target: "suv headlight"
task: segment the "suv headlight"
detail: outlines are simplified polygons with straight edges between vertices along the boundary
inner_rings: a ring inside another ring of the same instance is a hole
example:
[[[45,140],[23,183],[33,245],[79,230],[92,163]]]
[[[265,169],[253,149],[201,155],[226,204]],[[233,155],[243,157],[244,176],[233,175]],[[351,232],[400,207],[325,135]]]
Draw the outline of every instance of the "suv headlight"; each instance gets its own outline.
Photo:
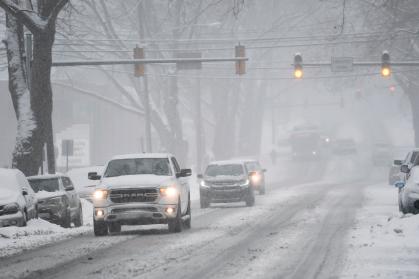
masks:
[[[9,204],[4,207],[4,213],[7,214],[13,214],[18,212],[19,210],[19,205],[16,203],[12,203],[14,204]]]
[[[178,190],[173,186],[162,186],[159,191],[161,196],[170,197],[176,197],[178,194]]]
[[[98,189],[94,192],[93,196],[95,200],[103,200],[107,198],[109,191],[107,190],[102,189]]]
[[[250,182],[249,179],[247,179],[243,181],[240,181],[239,186],[244,187],[248,186]]]

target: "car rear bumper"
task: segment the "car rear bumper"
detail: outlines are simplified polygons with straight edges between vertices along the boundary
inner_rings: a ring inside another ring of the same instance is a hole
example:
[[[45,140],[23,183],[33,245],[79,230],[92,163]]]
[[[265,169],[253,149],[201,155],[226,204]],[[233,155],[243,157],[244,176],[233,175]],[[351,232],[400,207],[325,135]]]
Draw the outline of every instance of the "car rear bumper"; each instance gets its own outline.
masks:
[[[113,204],[106,207],[94,207],[94,221],[117,222],[124,225],[160,224],[164,224],[167,223],[169,219],[175,218],[177,213],[177,204],[134,203],[128,204]],[[168,208],[173,209],[173,212],[169,213]]]
[[[4,215],[0,216],[0,227],[15,226],[22,226],[24,222],[23,218],[23,214],[20,212],[16,212],[18,213]]]

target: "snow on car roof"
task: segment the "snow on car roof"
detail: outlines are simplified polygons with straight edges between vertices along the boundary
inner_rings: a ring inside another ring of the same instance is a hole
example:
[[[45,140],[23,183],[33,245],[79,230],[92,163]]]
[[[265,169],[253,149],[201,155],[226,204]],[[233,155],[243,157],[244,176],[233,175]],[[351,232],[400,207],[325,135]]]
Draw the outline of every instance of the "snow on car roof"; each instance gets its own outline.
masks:
[[[145,158],[168,158],[174,155],[170,154],[171,153],[137,153],[139,154],[134,154],[118,155],[113,157],[112,160],[124,159],[128,159]]]
[[[239,160],[235,159],[236,160],[231,160],[217,161],[211,162],[207,165],[225,165],[236,164],[240,164],[240,165],[244,163],[244,161],[243,160]]]

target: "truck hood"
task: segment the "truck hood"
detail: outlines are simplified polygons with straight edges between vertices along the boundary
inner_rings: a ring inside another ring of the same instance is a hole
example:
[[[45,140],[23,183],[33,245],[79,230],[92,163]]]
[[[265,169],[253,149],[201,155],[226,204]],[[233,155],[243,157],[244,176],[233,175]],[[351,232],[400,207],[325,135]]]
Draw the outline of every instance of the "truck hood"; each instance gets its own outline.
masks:
[[[4,205],[18,202],[19,198],[19,194],[15,191],[11,191],[7,189],[1,189],[0,192],[0,205]]]
[[[125,176],[111,177],[107,177],[103,178],[100,184],[95,188],[108,189],[113,189],[135,187],[137,188],[158,187],[162,185],[167,185],[173,183],[174,179],[170,176],[145,175],[127,175]]]

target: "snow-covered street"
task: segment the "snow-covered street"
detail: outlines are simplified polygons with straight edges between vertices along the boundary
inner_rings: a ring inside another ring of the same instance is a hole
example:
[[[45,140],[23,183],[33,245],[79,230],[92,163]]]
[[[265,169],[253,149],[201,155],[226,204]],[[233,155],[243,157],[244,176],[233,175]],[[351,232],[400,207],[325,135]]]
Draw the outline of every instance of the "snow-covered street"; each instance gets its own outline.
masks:
[[[374,278],[380,276],[387,278],[417,278],[418,270],[416,263],[419,257],[418,241],[416,237],[419,221],[416,216],[399,216],[395,189],[373,178],[335,183],[330,179],[313,182],[287,180],[269,185],[269,195],[258,196],[255,207],[245,207],[241,204],[216,204],[207,209],[199,209],[197,202],[193,203],[193,224],[191,230],[180,234],[167,234],[167,227],[163,225],[128,227],[119,235],[95,238],[90,223],[81,228],[66,229],[56,228],[52,225],[36,230],[39,221],[34,221],[25,229],[14,229],[20,236],[12,235],[12,228],[0,228],[0,243],[3,255],[0,262],[0,278],[169,278],[279,278]],[[16,255],[5,256],[11,253],[14,242]],[[306,171],[318,167],[305,165]],[[22,253],[18,253],[22,249],[29,249]],[[16,244],[34,242],[30,244]]]

